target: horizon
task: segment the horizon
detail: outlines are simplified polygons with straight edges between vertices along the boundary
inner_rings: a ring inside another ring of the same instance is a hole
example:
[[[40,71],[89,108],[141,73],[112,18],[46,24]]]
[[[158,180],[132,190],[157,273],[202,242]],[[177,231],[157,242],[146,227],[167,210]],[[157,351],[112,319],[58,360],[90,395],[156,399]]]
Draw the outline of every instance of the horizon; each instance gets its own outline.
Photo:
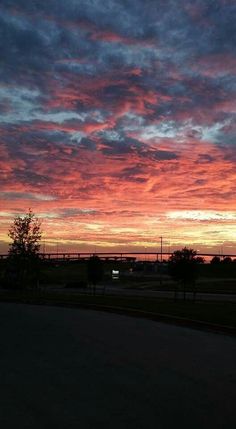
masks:
[[[42,248],[66,252],[136,252],[160,251],[160,238],[163,237],[163,250],[190,247],[201,253],[236,254],[236,120],[236,47],[235,33],[236,5],[227,0],[196,0],[193,5],[191,0],[148,0],[102,0],[69,2],[50,0],[40,5],[24,0],[2,0],[0,9],[2,63],[0,73],[0,254],[8,251],[8,230],[16,215],[24,215],[29,207],[42,222]]]

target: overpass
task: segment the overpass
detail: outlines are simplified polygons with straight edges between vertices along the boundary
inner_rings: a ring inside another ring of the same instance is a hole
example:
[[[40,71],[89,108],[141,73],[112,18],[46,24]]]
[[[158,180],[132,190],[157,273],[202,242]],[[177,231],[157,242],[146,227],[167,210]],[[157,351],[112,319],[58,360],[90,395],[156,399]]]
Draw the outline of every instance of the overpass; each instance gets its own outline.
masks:
[[[148,262],[162,261],[164,257],[167,259],[174,253],[172,252],[111,252],[51,252],[49,253],[39,253],[39,258],[44,261],[66,262],[67,261],[84,261],[88,260],[92,256],[97,256],[105,261],[114,261],[133,262],[138,260]],[[206,258],[211,258],[217,256],[221,258],[227,257],[236,258],[236,254],[225,254],[221,255],[214,253],[197,253],[197,255]],[[9,254],[0,254],[0,260],[6,260]]]

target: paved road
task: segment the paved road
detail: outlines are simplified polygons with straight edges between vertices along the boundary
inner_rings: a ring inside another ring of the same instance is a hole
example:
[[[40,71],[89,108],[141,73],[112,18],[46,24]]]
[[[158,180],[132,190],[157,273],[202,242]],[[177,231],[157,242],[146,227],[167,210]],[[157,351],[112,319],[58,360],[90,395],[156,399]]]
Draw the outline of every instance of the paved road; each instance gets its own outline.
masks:
[[[4,429],[19,427],[23,429],[62,428],[101,429],[147,429],[151,428],[166,429],[178,428],[185,429],[236,429],[235,399],[236,391],[236,338],[229,337],[182,328],[145,320],[85,310],[34,306],[19,304],[0,304],[0,426]]]

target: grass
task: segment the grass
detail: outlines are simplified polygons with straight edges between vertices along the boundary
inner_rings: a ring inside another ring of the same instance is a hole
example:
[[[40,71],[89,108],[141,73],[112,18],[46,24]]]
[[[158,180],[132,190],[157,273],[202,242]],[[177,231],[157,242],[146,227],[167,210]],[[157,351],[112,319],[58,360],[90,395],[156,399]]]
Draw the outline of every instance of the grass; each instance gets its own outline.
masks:
[[[139,289],[164,290],[174,290],[175,285],[168,276],[164,274],[162,285],[160,285],[160,279],[158,274],[147,274],[139,273],[133,276],[129,276],[121,263],[115,262],[105,264],[105,269],[107,281],[111,282],[111,270],[114,268],[120,269],[121,275],[120,282],[116,283],[126,288]],[[58,284],[62,285],[71,282],[82,281],[86,281],[87,277],[87,267],[85,263],[81,262],[80,263],[64,264],[56,264],[42,267],[40,278],[40,284]],[[236,274],[233,270],[219,272],[211,271],[210,272],[211,266],[202,266],[200,276],[197,282],[196,288],[197,292],[222,293],[236,293]],[[232,264],[230,268],[234,268],[236,264]],[[231,278],[227,275],[225,274],[231,274]],[[127,270],[129,266],[127,264],[126,269]],[[223,278],[220,274],[224,274]]]
[[[20,291],[0,290],[0,300],[27,302],[60,304],[61,305],[96,306],[102,307],[107,306],[113,307],[118,312],[120,307],[127,310],[127,312],[131,309],[138,311],[155,313],[189,319],[193,319],[198,321],[229,326],[236,328],[236,303],[232,302],[221,302],[197,301],[194,303],[191,301],[179,301],[175,302],[170,299],[162,299],[146,297],[97,295],[95,296],[76,293],[65,292],[62,287],[61,291],[50,291],[50,285],[65,285],[66,283],[86,280],[87,272],[86,264],[81,263],[44,266],[40,275],[40,283],[49,285],[43,290],[24,290]],[[156,274],[146,275],[140,272],[137,276],[131,277],[123,274],[120,281],[116,283],[125,288],[141,289],[164,290],[174,291],[174,283],[170,281],[169,277],[163,275],[163,284],[160,286],[160,280]],[[227,293],[236,293],[236,279],[228,276],[223,279],[220,275],[213,278],[208,277],[211,266],[205,267],[204,265],[202,274],[197,283],[196,292]],[[108,274],[113,267],[113,264],[107,264],[106,269]],[[111,282],[110,275],[108,281]],[[125,267],[122,264],[120,268]]]
[[[148,298],[138,297],[132,297],[101,295],[84,295],[64,293],[63,290],[58,292],[35,290],[25,290],[21,291],[0,291],[0,301],[14,301],[38,303],[55,303],[63,305],[76,305],[84,307],[89,306],[109,306],[118,310],[122,308],[127,310],[131,309],[146,312],[158,313],[163,315],[167,315],[189,319],[226,326],[230,326],[236,328],[236,303],[232,302],[205,302],[179,301],[175,302],[167,299]]]
[[[210,279],[200,278],[196,284],[196,292],[207,293],[232,293],[232,294],[236,293],[236,279]],[[120,282],[125,288],[130,289],[156,290],[172,291],[176,288],[174,282],[166,279],[164,279],[161,286],[159,278],[155,280],[151,279],[141,279],[139,280],[128,281],[126,280]],[[186,285],[186,291],[192,291],[192,289]]]

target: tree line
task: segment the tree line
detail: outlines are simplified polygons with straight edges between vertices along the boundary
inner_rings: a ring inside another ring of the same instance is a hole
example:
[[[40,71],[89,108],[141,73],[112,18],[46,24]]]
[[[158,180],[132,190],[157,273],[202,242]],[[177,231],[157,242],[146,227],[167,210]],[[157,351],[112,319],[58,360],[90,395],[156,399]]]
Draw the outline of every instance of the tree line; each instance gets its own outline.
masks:
[[[9,283],[14,283],[22,284],[26,283],[36,284],[39,277],[40,262],[39,258],[40,242],[42,235],[41,222],[30,209],[24,216],[16,216],[13,221],[8,234],[11,240],[9,245],[8,260],[8,273]],[[204,263],[204,258],[200,257],[194,249],[184,247],[183,249],[174,251],[168,261],[168,271],[170,276],[178,283],[182,285],[185,294],[186,285],[191,285],[194,291],[197,277],[198,277],[198,265]],[[103,279],[103,266],[102,262],[98,256],[92,256],[88,262],[88,280],[95,288],[97,283]],[[226,257],[222,259],[218,256],[214,256],[211,261],[211,264],[232,263],[231,257]]]

